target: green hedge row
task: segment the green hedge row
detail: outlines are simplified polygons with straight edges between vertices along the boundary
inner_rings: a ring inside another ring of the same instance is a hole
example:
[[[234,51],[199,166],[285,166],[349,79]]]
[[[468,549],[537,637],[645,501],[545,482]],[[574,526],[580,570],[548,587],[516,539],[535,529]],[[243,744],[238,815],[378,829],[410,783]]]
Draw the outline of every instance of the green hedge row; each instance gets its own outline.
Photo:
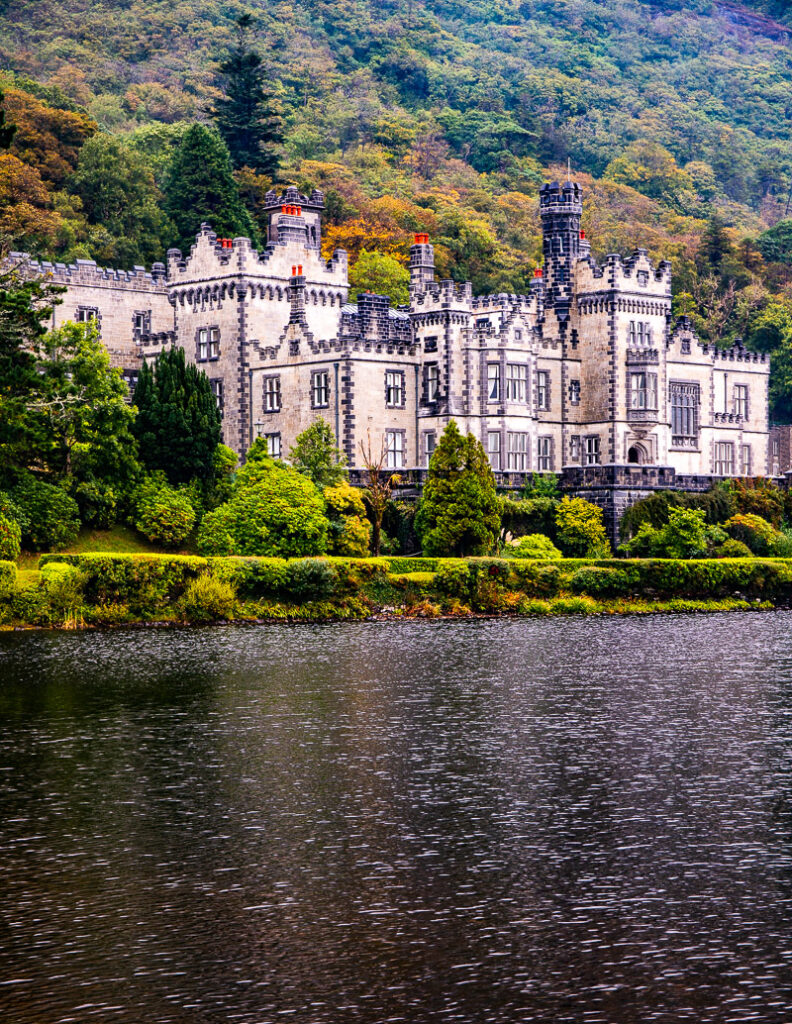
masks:
[[[169,608],[181,598],[190,583],[205,572],[232,586],[241,600],[315,601],[364,594],[376,605],[394,603],[404,591],[433,600],[455,599],[478,608],[501,607],[503,594],[513,593],[539,598],[576,594],[610,598],[718,598],[738,596],[792,605],[792,561],[783,559],[649,560],[629,559],[540,561],[490,558],[460,559],[409,558],[349,559],[203,558],[177,555],[55,554],[41,556],[39,565],[66,564],[80,569],[86,603],[96,605],[123,603],[143,615]],[[14,564],[0,562],[0,586],[13,586]]]

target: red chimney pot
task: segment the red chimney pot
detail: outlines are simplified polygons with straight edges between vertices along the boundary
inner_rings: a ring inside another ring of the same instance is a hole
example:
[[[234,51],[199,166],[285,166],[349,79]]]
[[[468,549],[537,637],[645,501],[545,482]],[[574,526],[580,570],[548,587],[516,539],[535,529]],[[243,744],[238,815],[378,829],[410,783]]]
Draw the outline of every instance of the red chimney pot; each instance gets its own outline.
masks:
[[[583,240],[586,238],[586,235],[584,230],[581,230],[580,233],[580,239]]]
[[[298,265],[298,275],[302,276],[303,272],[303,268],[302,265]]]
[[[543,276],[543,272],[541,268],[537,267],[534,271],[534,277],[536,278],[540,278]]]

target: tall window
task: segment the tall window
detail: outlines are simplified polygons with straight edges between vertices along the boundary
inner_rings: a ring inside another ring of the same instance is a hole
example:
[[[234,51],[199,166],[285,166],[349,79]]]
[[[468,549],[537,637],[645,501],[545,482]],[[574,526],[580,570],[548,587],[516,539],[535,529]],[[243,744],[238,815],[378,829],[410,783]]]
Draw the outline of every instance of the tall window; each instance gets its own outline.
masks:
[[[500,365],[497,363],[487,363],[487,391],[488,401],[500,401]]]
[[[507,432],[507,469],[510,470],[525,472],[528,468],[528,433]]]
[[[426,402],[435,402],[439,396],[439,366],[435,363],[428,363],[425,370],[426,376]]]
[[[397,469],[404,467],[405,435],[403,431],[394,430],[386,432],[386,460],[387,468]]]
[[[401,371],[387,371],[385,377],[386,405],[393,408],[401,408],[404,404],[404,373]]]
[[[224,383],[222,378],[210,378],[210,386],[217,405],[217,407],[222,417],[224,410]]]
[[[78,307],[75,316],[75,322],[80,323],[89,323],[98,320],[98,308],[94,307]]]
[[[738,384],[734,386],[734,411],[735,415],[743,419],[748,419],[748,385]]]
[[[653,335],[651,323],[640,321],[630,321],[628,329],[628,341],[631,346],[647,347],[651,346]]]
[[[751,445],[743,445],[741,448],[741,467],[743,476],[752,476],[752,460]]]
[[[150,331],[150,327],[151,311],[135,311],[133,318],[133,328],[136,335],[139,335]]]
[[[581,461],[581,439],[579,435],[570,435],[570,450],[569,455],[571,464],[579,465]]]
[[[437,436],[435,431],[427,431],[425,435],[425,455],[426,465],[428,466],[435,449],[437,441]]]
[[[588,466],[597,465],[600,463],[600,437],[597,435],[585,437],[584,465]]]
[[[657,374],[643,372],[630,373],[630,391],[629,398],[631,410],[657,409]]]
[[[552,470],[551,437],[540,437],[538,440],[538,456],[537,465],[539,472]]]
[[[678,382],[671,382],[670,387],[671,418],[672,424],[672,445],[676,439],[697,438],[699,425],[700,390],[699,384],[690,384]]]
[[[540,410],[549,410],[549,371],[537,371],[537,408]]]
[[[581,392],[580,379],[571,379],[569,386],[569,394],[570,404],[575,405],[579,405]]]
[[[215,327],[211,328],[202,328],[198,330],[197,349],[196,357],[198,361],[204,361],[210,359],[218,359],[220,350],[220,335],[219,328]]]
[[[267,445],[267,451],[270,457],[277,459],[281,458],[281,433],[270,433],[264,435]]]
[[[329,404],[329,372],[326,370],[312,372],[311,379],[311,400],[312,408],[326,408]]]
[[[507,364],[506,397],[507,401],[519,402],[524,404],[527,399],[527,366],[524,364],[510,364]]]
[[[714,471],[715,475],[724,476],[733,476],[735,471],[734,460],[734,444],[730,442],[716,442],[714,446]]]
[[[264,412],[278,412],[281,408],[281,389],[280,376],[271,376],[264,379]]]
[[[501,434],[497,431],[490,431],[487,435],[487,448],[488,456],[492,469],[496,471],[501,471]]]

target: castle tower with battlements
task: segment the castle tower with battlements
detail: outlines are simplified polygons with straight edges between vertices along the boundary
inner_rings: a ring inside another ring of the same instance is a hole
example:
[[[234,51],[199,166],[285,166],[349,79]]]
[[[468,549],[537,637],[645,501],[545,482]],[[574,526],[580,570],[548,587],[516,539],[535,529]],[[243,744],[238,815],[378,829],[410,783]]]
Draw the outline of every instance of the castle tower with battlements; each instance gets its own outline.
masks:
[[[73,265],[38,263],[16,253],[12,257],[67,288],[53,321],[94,319],[114,364],[122,367],[132,386],[141,362],[174,344],[207,373],[223,414],[224,440],[242,456],[256,436],[265,436],[273,455],[286,458],[298,434],[320,415],[330,423],[350,466],[360,465],[360,444],[384,445],[391,469],[425,469],[445,425],[452,417],[482,441],[500,481],[516,485],[533,472],[559,472],[592,494],[615,478],[659,486],[768,472],[768,359],[739,347],[723,351],[701,343],[687,321],[671,322],[671,265],[653,264],[645,249],[595,262],[581,227],[583,195],[577,182],[545,184],[539,192],[544,256],[528,293],[474,296],[470,284],[435,280],[434,253],[428,234],[417,234],[409,253],[410,303],[395,310],[386,296],[361,294],[350,304],[347,253],[338,249],[328,261],[321,256],[323,193],[303,195],[294,187],[266,194],[267,246],[258,252],[246,238],[222,239],[204,224],[188,254],[170,249],[166,263],[119,273],[82,259]]]

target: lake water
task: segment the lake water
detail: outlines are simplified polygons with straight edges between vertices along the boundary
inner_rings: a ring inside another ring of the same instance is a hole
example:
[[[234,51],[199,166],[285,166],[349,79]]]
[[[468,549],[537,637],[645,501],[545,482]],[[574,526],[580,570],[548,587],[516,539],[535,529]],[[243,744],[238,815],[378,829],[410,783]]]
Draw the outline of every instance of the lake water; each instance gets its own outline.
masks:
[[[21,633],[0,635],[0,1021],[14,1024],[97,1021],[130,1024],[470,1022],[622,1024],[792,1021],[792,613],[703,616],[130,630],[88,634]]]

